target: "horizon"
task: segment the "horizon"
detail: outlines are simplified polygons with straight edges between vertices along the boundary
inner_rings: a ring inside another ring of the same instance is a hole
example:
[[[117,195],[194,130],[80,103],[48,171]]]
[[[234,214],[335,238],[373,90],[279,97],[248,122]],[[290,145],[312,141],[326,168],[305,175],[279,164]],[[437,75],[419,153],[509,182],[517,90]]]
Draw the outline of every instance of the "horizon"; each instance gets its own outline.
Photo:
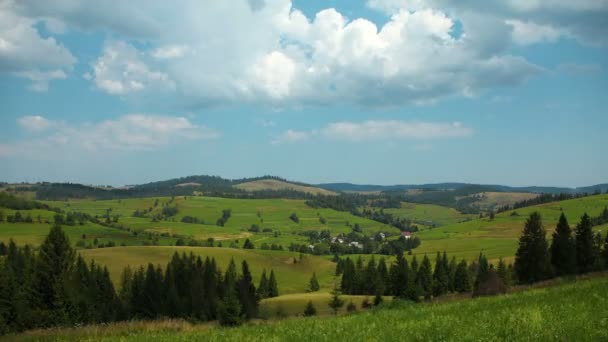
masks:
[[[608,161],[604,156],[608,79],[608,55],[605,20],[606,6],[592,2],[524,5],[514,1],[503,4],[491,2],[482,7],[431,0],[414,2],[373,0],[355,2],[286,0],[271,1],[241,0],[229,4],[185,1],[180,7],[160,2],[106,2],[102,4],[58,1],[37,2],[6,0],[0,6],[0,101],[0,178],[8,182],[53,181],[111,185],[138,184],[196,174],[212,174],[231,179],[270,174],[310,184],[341,182],[376,185],[458,183],[528,186],[579,187],[607,183]]]

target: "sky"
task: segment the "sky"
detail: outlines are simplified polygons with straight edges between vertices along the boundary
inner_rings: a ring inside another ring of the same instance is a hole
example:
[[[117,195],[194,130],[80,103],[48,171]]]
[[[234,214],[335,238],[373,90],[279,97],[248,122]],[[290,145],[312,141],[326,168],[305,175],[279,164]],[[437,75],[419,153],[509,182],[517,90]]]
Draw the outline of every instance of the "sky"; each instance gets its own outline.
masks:
[[[168,1],[0,0],[0,182],[62,181],[119,186],[201,174],[235,178],[274,175],[307,183],[348,182],[364,184],[410,184],[452,182],[513,185],[582,186],[608,182],[608,95],[608,0],[461,0],[300,0]]]

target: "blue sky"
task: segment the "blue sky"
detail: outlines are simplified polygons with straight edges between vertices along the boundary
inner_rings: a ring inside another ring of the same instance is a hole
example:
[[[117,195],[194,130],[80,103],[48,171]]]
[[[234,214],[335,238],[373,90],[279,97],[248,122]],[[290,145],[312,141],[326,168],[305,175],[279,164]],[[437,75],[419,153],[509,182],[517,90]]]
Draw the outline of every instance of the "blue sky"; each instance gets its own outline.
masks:
[[[257,0],[225,2],[183,0],[172,6],[163,1],[0,1],[0,181],[62,181],[118,185],[139,183],[195,174],[212,174],[234,179],[269,174],[311,183],[336,182],[407,184],[452,181],[514,185],[580,186],[608,182],[607,136],[608,42],[608,2],[594,0],[486,1],[481,8],[474,1],[420,0],[319,1]]]

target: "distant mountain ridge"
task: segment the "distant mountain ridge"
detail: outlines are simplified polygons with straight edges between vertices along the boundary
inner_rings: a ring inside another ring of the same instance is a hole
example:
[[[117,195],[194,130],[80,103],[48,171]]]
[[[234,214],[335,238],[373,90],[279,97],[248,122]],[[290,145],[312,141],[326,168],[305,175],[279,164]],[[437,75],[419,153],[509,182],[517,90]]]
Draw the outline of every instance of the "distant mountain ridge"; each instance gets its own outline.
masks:
[[[347,192],[366,192],[405,191],[415,189],[438,190],[457,190],[468,187],[475,186],[485,187],[487,191],[493,190],[503,192],[522,192],[545,193],[551,194],[568,193],[572,194],[581,193],[592,193],[597,191],[606,192],[608,189],[608,183],[604,183],[590,186],[573,188],[563,187],[537,186],[516,187],[501,185],[489,185],[466,183],[448,182],[446,183],[416,184],[388,185],[354,184],[352,183],[331,183],[315,184],[314,186],[332,191]]]

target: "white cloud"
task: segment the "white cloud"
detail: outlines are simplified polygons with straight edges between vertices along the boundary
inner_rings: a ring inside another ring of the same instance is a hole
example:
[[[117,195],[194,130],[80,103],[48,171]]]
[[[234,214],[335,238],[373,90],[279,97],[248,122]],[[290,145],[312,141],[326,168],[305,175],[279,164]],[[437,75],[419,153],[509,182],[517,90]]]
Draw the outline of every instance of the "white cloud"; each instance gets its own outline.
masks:
[[[93,77],[97,87],[111,94],[120,95],[141,91],[146,88],[163,89],[174,89],[174,84],[165,73],[151,70],[149,66],[142,60],[142,56],[140,52],[132,46],[123,42],[110,42],[105,45],[102,56],[99,57],[93,66]]]
[[[18,119],[18,124],[28,132],[37,133],[45,132],[44,136],[0,145],[0,156],[25,156],[34,157],[43,155],[52,151],[56,154],[67,150],[82,150],[88,152],[108,150],[154,150],[183,141],[210,140],[219,138],[221,134],[217,131],[206,127],[193,124],[188,118],[139,114],[129,114],[116,119],[76,125],[47,119],[41,116],[26,116]]]
[[[419,6],[415,12],[396,10],[384,25],[379,27],[365,18],[349,19],[335,9],[325,9],[309,17],[293,7],[291,0],[211,2],[185,1],[181,6],[173,6],[163,1],[125,1],[112,0],[86,5],[74,0],[51,0],[44,2],[23,0],[21,13],[55,19],[80,29],[110,31],[116,41],[107,44],[102,54],[92,65],[93,82],[103,91],[120,96],[150,91],[170,93],[178,101],[191,107],[233,103],[264,104],[276,107],[343,103],[367,106],[396,106],[431,103],[451,96],[471,96],[497,86],[516,85],[543,71],[539,67],[505,52],[508,42],[485,33],[480,24],[465,25],[463,33],[455,34],[456,21],[460,19],[441,7]],[[502,20],[494,31],[506,36],[510,29]],[[125,43],[134,39],[141,43],[136,46]]]
[[[321,134],[329,139],[349,141],[362,141],[381,140],[404,139],[430,139],[456,137],[464,137],[472,135],[472,129],[464,127],[460,122],[448,123],[422,122],[412,122],[392,120],[379,121],[372,120],[361,123],[343,122],[332,123],[321,129]]]
[[[361,123],[351,122],[339,122],[331,123],[317,130],[305,131],[301,131],[287,130],[276,138],[272,143],[274,144],[299,142],[307,140],[313,137],[318,137],[329,140],[352,142],[413,139],[416,140],[426,140],[446,138],[457,138],[470,136],[474,133],[472,129],[464,126],[459,122],[448,123],[440,122],[401,121],[397,120],[370,120]]]
[[[152,52],[152,57],[159,59],[169,59],[178,58],[184,56],[188,51],[188,47],[183,45],[166,45],[168,46],[163,46],[156,49]]]
[[[284,132],[273,140],[271,144],[277,144],[292,143],[301,142],[309,139],[311,136],[317,134],[314,132],[295,131],[290,129]]]
[[[71,70],[76,61],[75,57],[63,46],[52,37],[42,38],[35,26],[39,20],[22,16],[15,11],[16,4],[12,0],[0,1],[0,73],[8,73],[34,81],[29,88],[36,91],[46,91],[48,87],[48,81],[66,78],[65,71]],[[49,24],[58,29],[58,25],[55,20],[49,19]]]
[[[507,20],[504,22],[513,27],[513,39],[515,43],[523,45],[528,45],[543,42],[553,43],[563,37],[568,37],[572,35],[566,30],[554,27],[550,25],[540,25],[533,22],[527,22],[516,20]]]
[[[468,17],[485,17],[497,22],[508,20],[527,24],[524,29],[532,35],[534,39],[528,39],[522,35],[522,27],[516,27],[513,38],[517,41],[523,41],[527,44],[538,42],[554,41],[556,34],[560,37],[573,38],[586,45],[608,45],[608,36],[604,33],[608,32],[608,23],[605,19],[608,15],[608,0],[602,0],[489,0],[481,1],[425,0],[367,0],[368,7],[390,14],[394,14],[401,10],[417,11],[426,8],[436,8],[462,20],[464,26],[466,27]],[[530,29],[537,29],[541,32],[536,32]]]
[[[55,124],[51,121],[39,115],[34,116],[26,116],[20,117],[17,121],[20,126],[27,131],[36,132],[44,131],[50,128]]]

